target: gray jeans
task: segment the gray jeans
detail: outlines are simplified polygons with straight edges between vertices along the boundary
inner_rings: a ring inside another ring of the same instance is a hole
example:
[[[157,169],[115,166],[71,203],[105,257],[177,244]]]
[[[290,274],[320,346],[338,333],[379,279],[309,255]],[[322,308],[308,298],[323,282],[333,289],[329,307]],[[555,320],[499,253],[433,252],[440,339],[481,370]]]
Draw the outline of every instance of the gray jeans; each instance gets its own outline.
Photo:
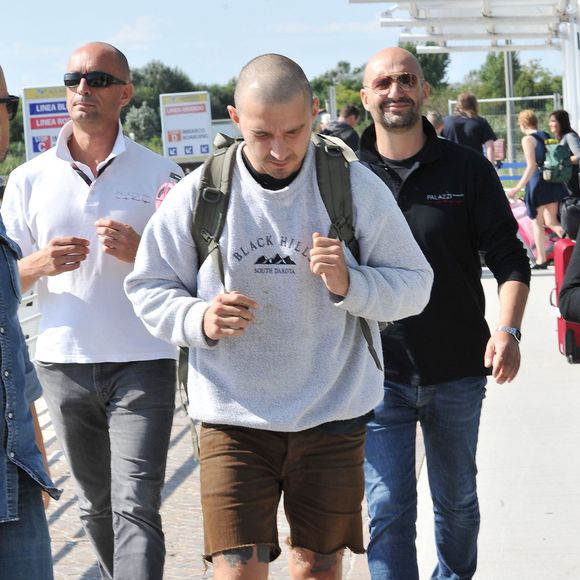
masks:
[[[96,551],[103,578],[119,580],[160,580],[163,576],[165,553],[164,538],[159,511],[174,409],[176,377],[175,360],[160,360],[119,363],[71,364],[36,362],[44,395],[56,433],[76,483],[82,524]]]

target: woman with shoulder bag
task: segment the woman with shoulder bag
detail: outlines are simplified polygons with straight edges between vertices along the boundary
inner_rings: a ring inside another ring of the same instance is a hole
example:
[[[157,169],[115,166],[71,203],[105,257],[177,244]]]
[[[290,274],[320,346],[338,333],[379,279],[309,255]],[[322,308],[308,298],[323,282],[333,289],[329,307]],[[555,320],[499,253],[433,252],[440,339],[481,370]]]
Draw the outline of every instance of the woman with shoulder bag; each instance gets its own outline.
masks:
[[[573,166],[573,171],[572,176],[566,185],[568,190],[569,196],[562,200],[560,207],[560,221],[567,235],[572,238],[576,238],[580,223],[580,194],[579,171],[580,149],[580,136],[573,130],[571,126],[568,112],[564,110],[556,110],[551,113],[549,121],[550,131],[559,139],[561,144],[566,144],[572,153],[571,159]]]
[[[526,163],[526,167],[522,176],[516,186],[506,191],[507,197],[514,198],[521,189],[525,187],[525,201],[529,217],[532,218],[534,238],[537,254],[536,263],[531,269],[546,269],[548,265],[546,250],[546,237],[545,228],[548,227],[560,237],[564,237],[564,231],[558,219],[558,207],[560,202],[567,194],[566,186],[562,183],[555,183],[544,181],[540,167],[544,163],[545,149],[544,140],[549,137],[546,132],[538,130],[538,120],[533,110],[524,110],[519,113],[518,122],[520,129],[524,135],[521,141]]]

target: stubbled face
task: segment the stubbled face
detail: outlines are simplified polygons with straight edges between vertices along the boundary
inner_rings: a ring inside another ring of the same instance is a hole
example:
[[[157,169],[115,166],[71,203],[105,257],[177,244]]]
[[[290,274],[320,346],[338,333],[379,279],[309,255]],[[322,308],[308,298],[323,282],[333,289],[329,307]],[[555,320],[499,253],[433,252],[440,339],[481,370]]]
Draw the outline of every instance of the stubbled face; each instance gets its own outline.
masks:
[[[244,152],[251,165],[257,172],[269,175],[277,179],[285,179],[295,172],[301,167],[309,145],[312,128],[318,109],[318,101],[309,102],[305,95],[300,93],[285,103],[270,103],[262,101],[257,91],[249,90],[240,99],[239,108],[228,107],[229,114],[235,124],[239,127],[245,142]]]
[[[560,135],[561,133],[560,134],[561,129],[560,124],[557,119],[553,116],[550,116],[549,121],[549,129],[552,134],[556,135]]]
[[[122,107],[128,104],[133,94],[133,85],[113,85],[103,88],[91,88],[87,83],[86,79],[82,79],[77,87],[67,88],[67,106],[71,119],[77,124],[86,126],[91,125],[99,126],[117,124]],[[122,80],[128,80],[127,76],[113,51],[97,44],[89,44],[79,49],[70,57],[67,67],[67,72],[79,72],[84,73],[94,71],[106,72]]]
[[[363,105],[370,113],[375,123],[381,126],[387,130],[404,131],[420,123],[422,107],[429,94],[429,86],[427,82],[422,80],[422,73],[414,59],[409,57],[408,53],[399,49],[388,49],[376,55],[368,64],[365,71],[364,86],[360,93]],[[387,90],[382,90],[380,96],[373,87],[384,85],[384,79],[392,75],[397,79],[397,75],[404,72],[413,73],[419,79],[413,87],[406,87],[401,83],[393,81]]]

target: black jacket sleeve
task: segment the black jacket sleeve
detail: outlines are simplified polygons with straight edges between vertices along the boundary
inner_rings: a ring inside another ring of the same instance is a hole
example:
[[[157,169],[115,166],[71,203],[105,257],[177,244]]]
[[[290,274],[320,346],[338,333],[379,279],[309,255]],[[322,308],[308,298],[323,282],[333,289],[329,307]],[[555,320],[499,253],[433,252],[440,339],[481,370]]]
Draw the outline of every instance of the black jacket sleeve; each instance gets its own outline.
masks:
[[[481,160],[478,167],[478,171],[473,173],[470,177],[473,181],[473,189],[477,191],[476,202],[471,208],[473,226],[478,238],[478,249],[484,253],[486,263],[499,285],[507,281],[516,281],[521,282],[529,286],[530,280],[530,271],[529,260],[521,242],[517,236],[517,223],[510,208],[509,203],[495,169],[487,160]]]
[[[568,266],[560,292],[558,300],[560,312],[563,318],[571,322],[580,323],[580,244],[577,243]]]

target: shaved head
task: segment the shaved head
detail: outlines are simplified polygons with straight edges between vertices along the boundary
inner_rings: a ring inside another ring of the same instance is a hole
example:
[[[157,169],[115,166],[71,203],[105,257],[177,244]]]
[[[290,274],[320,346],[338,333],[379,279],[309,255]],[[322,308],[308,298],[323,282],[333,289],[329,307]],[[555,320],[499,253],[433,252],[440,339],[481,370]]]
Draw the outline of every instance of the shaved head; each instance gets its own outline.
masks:
[[[257,57],[244,66],[238,78],[234,95],[236,108],[240,110],[244,97],[248,94],[266,104],[275,104],[286,103],[294,99],[297,95],[302,94],[306,102],[312,103],[312,90],[303,70],[298,64],[283,55],[275,54],[266,54]]]
[[[364,86],[361,90],[361,100],[366,110],[370,112],[376,126],[381,126],[387,131],[422,131],[421,110],[429,94],[429,84],[424,80],[420,64],[415,56],[407,50],[397,47],[383,49],[373,55],[365,67],[364,78]]]
[[[108,57],[115,67],[115,73],[124,80],[129,81],[130,79],[130,70],[127,58],[121,51],[112,45],[107,43],[98,41],[99,42],[91,42],[84,45],[74,51],[69,60],[69,64],[77,54],[88,54]]]
[[[371,57],[365,68],[364,81],[364,86],[370,86],[373,79],[381,74],[403,71],[416,73],[421,79],[423,76],[422,68],[416,57],[411,52],[399,47],[393,47],[381,50]]]

